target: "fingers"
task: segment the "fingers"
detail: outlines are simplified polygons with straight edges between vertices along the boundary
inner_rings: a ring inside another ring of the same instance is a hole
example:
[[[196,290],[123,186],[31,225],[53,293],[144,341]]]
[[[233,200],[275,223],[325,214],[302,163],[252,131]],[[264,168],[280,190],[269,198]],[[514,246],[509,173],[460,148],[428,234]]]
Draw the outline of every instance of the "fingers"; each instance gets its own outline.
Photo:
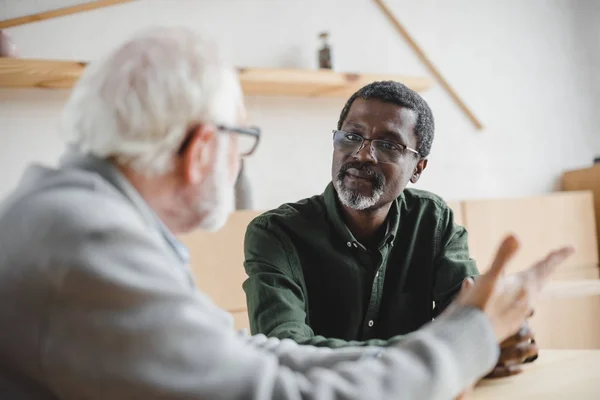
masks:
[[[471,290],[462,291],[457,300],[458,304],[468,305],[483,309],[494,325],[494,331],[498,340],[503,341],[516,332],[527,318],[531,316],[533,303],[547,279],[557,266],[573,253],[573,249],[569,247],[562,248],[549,254],[546,258],[523,272],[499,279],[503,272],[507,263],[515,253],[520,245],[514,236],[508,236],[501,244],[489,271],[478,279]],[[463,283],[463,287],[468,288],[469,283]],[[512,375],[514,371],[503,371]],[[495,371],[495,376],[503,372]]]
[[[493,279],[497,279],[506,266],[507,262],[511,259],[518,249],[519,244],[516,238],[512,234],[504,239],[497,251],[495,258],[490,269],[485,275],[489,276]]]
[[[457,302],[461,302],[466,296],[468,296],[467,292],[474,286],[474,280],[472,277],[468,277],[463,280],[463,281],[461,285],[461,289],[457,298]]]
[[[501,349],[512,347],[524,343],[529,342],[534,339],[533,333],[527,325],[523,325],[519,331],[513,335],[503,341],[500,345]]]
[[[523,364],[526,359],[533,357],[538,355],[539,349],[535,343],[530,343],[526,342],[513,346],[501,349],[501,352],[498,364],[505,366],[518,365]]]
[[[539,349],[538,349],[534,339],[533,333],[528,324],[524,323],[519,330],[519,331],[505,340],[500,344],[501,352],[498,364],[504,366],[524,363],[527,359],[532,361],[537,357]]]
[[[574,253],[574,249],[571,247],[564,247],[560,249],[552,252],[544,259],[533,266],[527,271],[529,276],[531,276],[535,279],[535,283],[539,285],[545,281],[552,272],[563,262]]]
[[[484,377],[490,379],[507,377],[521,373],[523,371],[521,367],[517,365],[512,365],[510,366],[496,366],[489,374]]]
[[[461,290],[468,290],[473,287],[474,283],[474,279],[472,277],[468,277],[464,279],[461,286]]]
[[[538,359],[539,355],[539,350],[538,353],[533,356],[527,358],[523,361],[524,365],[526,363],[531,363]],[[535,339],[532,339],[532,343],[536,344]]]
[[[523,324],[530,312],[531,308],[528,295],[522,295],[527,292],[520,289],[516,299],[514,293],[512,294],[504,292],[498,294],[499,296],[510,297],[510,300],[499,308],[493,311],[498,313],[498,326],[500,329],[496,332],[499,341],[503,342],[516,333]],[[498,307],[498,303],[494,304]]]

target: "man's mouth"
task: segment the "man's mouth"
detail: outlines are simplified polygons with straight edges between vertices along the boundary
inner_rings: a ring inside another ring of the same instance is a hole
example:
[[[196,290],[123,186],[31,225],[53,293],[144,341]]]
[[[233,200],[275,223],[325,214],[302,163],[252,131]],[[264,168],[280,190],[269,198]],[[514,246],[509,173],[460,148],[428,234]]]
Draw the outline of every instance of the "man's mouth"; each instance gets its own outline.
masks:
[[[349,168],[349,169],[345,171],[345,175],[355,179],[358,179],[367,181],[372,182],[375,180],[375,176],[372,174],[364,170],[358,170],[354,168]]]

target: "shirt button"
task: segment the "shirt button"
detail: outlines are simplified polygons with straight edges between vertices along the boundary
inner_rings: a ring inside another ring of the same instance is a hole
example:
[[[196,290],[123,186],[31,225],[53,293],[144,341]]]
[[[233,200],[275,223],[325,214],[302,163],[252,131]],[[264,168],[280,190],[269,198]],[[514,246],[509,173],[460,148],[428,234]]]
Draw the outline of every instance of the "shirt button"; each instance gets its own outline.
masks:
[[[370,327],[373,327],[374,323],[373,319],[372,321],[371,319],[368,323],[369,328]]]
[[[350,247],[352,246],[352,243],[351,242],[347,242],[347,246]]]
[[[356,249],[358,247],[356,243],[353,243],[353,245]]]

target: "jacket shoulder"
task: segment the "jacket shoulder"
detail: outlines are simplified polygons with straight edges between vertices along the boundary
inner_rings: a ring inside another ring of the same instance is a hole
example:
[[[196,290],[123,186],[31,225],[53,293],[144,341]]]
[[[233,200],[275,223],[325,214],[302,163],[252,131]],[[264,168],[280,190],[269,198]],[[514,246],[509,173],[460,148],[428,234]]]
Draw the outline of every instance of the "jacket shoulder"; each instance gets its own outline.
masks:
[[[451,211],[451,208],[445,200],[440,196],[434,193],[424,190],[408,188],[404,190],[402,198],[407,208],[418,207],[426,207],[437,210],[441,212]]]
[[[259,215],[252,220],[249,227],[259,226],[265,228],[278,228],[292,227],[316,221],[326,213],[323,195],[316,195],[309,198],[306,198],[296,202],[290,203],[286,203],[274,209],[265,212]]]
[[[116,189],[96,175],[82,171],[44,170],[34,169],[27,172],[15,191],[0,205],[0,233],[0,247],[7,242],[6,232],[10,232],[14,240],[8,240],[9,243],[19,239],[24,243],[50,243],[68,238],[74,240],[87,234],[99,234],[104,231],[108,232],[118,226],[122,227],[139,225],[141,220],[135,211]]]

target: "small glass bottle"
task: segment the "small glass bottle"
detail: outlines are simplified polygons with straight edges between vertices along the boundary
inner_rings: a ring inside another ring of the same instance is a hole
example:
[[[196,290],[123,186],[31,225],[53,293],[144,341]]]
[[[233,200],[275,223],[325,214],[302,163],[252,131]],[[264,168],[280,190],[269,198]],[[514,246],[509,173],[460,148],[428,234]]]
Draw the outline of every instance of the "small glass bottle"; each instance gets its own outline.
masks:
[[[322,46],[318,52],[319,68],[324,69],[332,69],[332,63],[331,48],[327,40],[329,35],[327,32],[322,32],[319,36],[322,41]]]

